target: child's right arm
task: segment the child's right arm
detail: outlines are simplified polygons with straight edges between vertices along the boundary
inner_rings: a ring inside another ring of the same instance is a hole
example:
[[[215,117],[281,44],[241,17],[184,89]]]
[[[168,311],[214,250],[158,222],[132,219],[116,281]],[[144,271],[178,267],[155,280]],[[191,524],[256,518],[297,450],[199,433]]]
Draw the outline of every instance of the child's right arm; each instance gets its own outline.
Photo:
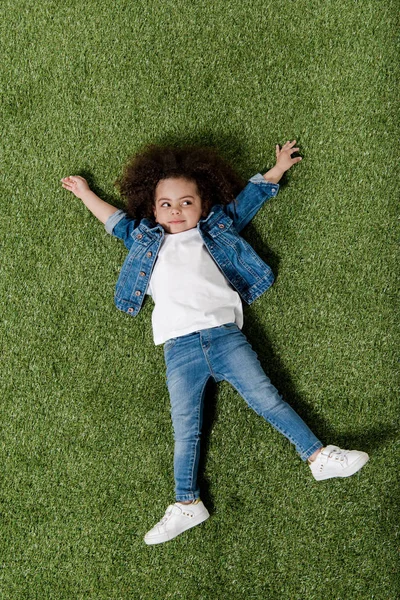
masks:
[[[95,217],[105,224],[108,218],[118,210],[117,208],[99,198],[95,193],[91,191],[88,184],[84,178],[79,176],[70,176],[65,178],[61,179],[62,185],[64,188],[70,191],[84,203],[88,209],[92,212]]]

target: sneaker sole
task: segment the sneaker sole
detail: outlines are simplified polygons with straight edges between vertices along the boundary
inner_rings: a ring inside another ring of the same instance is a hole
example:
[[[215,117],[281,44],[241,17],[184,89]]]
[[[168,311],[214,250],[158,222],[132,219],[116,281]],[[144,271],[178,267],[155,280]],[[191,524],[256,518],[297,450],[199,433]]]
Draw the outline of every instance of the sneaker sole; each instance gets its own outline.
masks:
[[[165,533],[149,538],[144,537],[144,540],[147,545],[153,545],[163,543],[169,541],[173,539],[182,533],[200,524],[208,519],[210,515],[209,515],[208,511],[205,513],[203,513],[197,516],[197,518],[193,521],[188,522],[187,526],[178,532],[172,535]]]
[[[333,478],[338,478],[349,477],[357,472],[368,462],[369,458],[368,454],[364,453],[362,457],[361,455],[358,460],[354,462],[351,466],[346,468],[341,474],[336,474],[325,476],[314,475],[314,477],[317,481],[326,480]]]

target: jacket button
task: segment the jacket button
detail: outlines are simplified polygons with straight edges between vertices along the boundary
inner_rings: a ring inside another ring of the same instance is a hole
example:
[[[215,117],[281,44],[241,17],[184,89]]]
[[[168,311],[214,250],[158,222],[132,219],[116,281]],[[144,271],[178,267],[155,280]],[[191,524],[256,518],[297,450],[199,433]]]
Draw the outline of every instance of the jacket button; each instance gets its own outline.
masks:
[[[130,307],[127,312],[129,313],[133,313],[134,312],[134,308]]]
[[[136,296],[140,296],[141,294],[141,292],[140,291],[136,291],[135,294]]]
[[[219,228],[223,229],[225,226],[223,224],[219,224]]]
[[[136,239],[142,239],[143,237],[143,235],[142,234],[138,234],[136,237]]]
[[[152,255],[152,252],[150,251],[148,252],[147,252],[146,256],[149,257],[153,256]]]
[[[144,275],[145,277],[145,272],[142,271],[138,274],[143,277]]]

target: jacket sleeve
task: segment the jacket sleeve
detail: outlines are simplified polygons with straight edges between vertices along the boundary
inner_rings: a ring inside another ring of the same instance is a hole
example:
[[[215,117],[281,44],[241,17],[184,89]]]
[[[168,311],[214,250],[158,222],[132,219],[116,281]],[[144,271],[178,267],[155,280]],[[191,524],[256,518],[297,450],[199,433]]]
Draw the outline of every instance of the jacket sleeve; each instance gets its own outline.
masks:
[[[279,188],[279,184],[267,182],[260,173],[251,178],[245,188],[240,193],[237,198],[224,207],[225,212],[232,220],[237,231],[242,230],[251,220],[262,206],[266,200],[277,195]]]
[[[133,239],[131,235],[132,231],[140,224],[140,220],[128,217],[126,212],[120,209],[119,209],[108,218],[105,224],[105,228],[108,233],[122,240],[127,248],[130,249],[133,243]]]

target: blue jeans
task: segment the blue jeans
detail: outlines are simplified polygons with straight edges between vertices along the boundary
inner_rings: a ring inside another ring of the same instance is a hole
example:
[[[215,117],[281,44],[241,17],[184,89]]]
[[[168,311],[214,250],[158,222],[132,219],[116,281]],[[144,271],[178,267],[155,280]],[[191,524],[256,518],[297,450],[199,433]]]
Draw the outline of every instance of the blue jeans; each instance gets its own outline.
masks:
[[[174,470],[176,501],[193,500],[199,498],[200,492],[197,482],[205,387],[210,377],[217,381],[226,380],[235,388],[253,410],[260,415],[294,444],[302,460],[306,461],[322,444],[298,415],[281,397],[264,372],[255,353],[244,335],[234,323],[203,330],[168,340],[164,346],[164,354],[167,368],[167,382],[171,404],[171,413],[174,432]]]

